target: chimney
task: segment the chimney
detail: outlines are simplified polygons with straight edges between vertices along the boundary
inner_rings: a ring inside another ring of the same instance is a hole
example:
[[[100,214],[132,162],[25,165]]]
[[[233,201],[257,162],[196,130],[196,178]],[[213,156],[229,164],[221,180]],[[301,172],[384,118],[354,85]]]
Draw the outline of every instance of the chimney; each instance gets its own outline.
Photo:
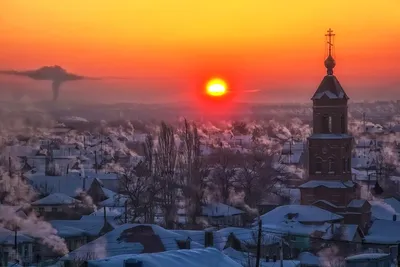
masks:
[[[83,179],[83,186],[82,187],[84,188],[82,188],[84,192],[86,189],[86,176],[84,176]]]
[[[191,240],[189,236],[186,240],[185,247],[186,249],[190,249],[191,247]]]
[[[393,221],[397,221],[397,214],[393,214]]]
[[[205,247],[212,247],[213,245],[213,232],[209,231],[205,231]]]

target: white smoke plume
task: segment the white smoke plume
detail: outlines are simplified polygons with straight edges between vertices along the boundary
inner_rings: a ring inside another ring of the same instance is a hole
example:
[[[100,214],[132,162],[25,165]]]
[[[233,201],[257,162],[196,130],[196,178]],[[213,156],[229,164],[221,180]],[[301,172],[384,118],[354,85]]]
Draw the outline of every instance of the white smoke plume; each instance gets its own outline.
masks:
[[[248,213],[252,215],[257,216],[259,215],[259,212],[257,208],[252,208],[248,205],[246,204],[244,200],[245,198],[245,193],[242,191],[238,193],[233,190],[230,191],[229,199],[228,201],[233,205],[240,207],[241,207]]]
[[[87,208],[91,209],[95,211],[97,211],[97,206],[95,205],[93,200],[91,196],[89,195],[83,190],[79,188],[79,189],[76,190],[76,194],[81,201],[79,204],[81,208]]]
[[[321,266],[324,267],[345,267],[345,262],[344,258],[338,255],[339,254],[339,250],[336,246],[332,246],[332,247],[325,248],[318,252],[317,254],[319,257]]]

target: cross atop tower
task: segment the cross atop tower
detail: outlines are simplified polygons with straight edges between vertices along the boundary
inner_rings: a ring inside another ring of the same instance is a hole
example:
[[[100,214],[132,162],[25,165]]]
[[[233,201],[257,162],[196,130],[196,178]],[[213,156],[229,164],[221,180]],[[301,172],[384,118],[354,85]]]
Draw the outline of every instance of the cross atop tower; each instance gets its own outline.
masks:
[[[328,51],[328,56],[332,56],[332,48],[334,44],[333,43],[333,38],[335,35],[333,32],[333,31],[330,27],[327,32],[328,33],[324,35],[327,37]]]
[[[332,29],[330,27],[329,29],[325,35],[327,38],[328,51],[328,55],[324,63],[326,68],[327,68],[327,74],[329,75],[333,75],[333,70],[336,65],[336,63],[332,55],[332,48],[334,45],[333,41],[335,34],[334,34]]]

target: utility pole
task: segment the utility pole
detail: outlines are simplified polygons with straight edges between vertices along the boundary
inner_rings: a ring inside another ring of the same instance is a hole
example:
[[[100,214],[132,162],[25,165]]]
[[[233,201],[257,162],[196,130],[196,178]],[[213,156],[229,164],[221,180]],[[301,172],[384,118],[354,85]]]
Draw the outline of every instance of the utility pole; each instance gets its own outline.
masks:
[[[124,204],[124,209],[125,209],[124,213],[125,221],[125,225],[127,222],[127,211],[128,213],[127,199]]]
[[[98,165],[97,160],[97,150],[94,151],[95,157],[95,173],[97,174]]]
[[[259,216],[258,219],[258,231],[257,248],[257,252],[256,267],[258,267],[260,266],[261,250],[261,245],[262,229],[262,222]]]
[[[17,244],[18,246],[17,241],[17,226],[15,226],[14,231],[14,249],[16,254],[18,253],[17,250]]]
[[[363,133],[367,132],[366,131],[366,114],[367,113],[363,112]]]
[[[11,179],[12,175],[12,166],[11,157],[10,155],[8,159],[9,171],[9,176]]]
[[[283,240],[281,237],[280,242],[280,267],[283,267]]]
[[[292,135],[289,139],[289,164],[291,164],[291,160],[292,150],[292,145],[293,139]]]

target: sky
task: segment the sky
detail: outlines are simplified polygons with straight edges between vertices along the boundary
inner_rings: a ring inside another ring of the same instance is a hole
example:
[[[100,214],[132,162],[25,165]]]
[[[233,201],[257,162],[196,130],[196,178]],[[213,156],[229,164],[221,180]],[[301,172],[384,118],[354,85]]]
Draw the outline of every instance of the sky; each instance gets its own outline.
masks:
[[[215,75],[224,78],[241,101],[308,101],[326,73],[323,62],[326,55],[325,34],[329,27],[335,31],[335,58],[337,62],[335,73],[352,100],[381,98],[388,99],[399,98],[400,79],[398,62],[400,62],[400,0],[373,1],[347,0],[328,1],[296,0],[271,1],[259,0],[148,0],[144,1],[128,0],[75,0],[63,1],[45,0],[0,0],[0,69],[34,69],[46,65],[60,65],[70,72],[90,76],[127,76],[130,80],[87,81],[64,84],[61,94],[72,99],[76,97],[102,101],[128,101],[141,102],[190,101],[209,79]],[[40,94],[50,94],[50,83],[3,77],[0,80],[0,87],[9,90],[26,90]]]

